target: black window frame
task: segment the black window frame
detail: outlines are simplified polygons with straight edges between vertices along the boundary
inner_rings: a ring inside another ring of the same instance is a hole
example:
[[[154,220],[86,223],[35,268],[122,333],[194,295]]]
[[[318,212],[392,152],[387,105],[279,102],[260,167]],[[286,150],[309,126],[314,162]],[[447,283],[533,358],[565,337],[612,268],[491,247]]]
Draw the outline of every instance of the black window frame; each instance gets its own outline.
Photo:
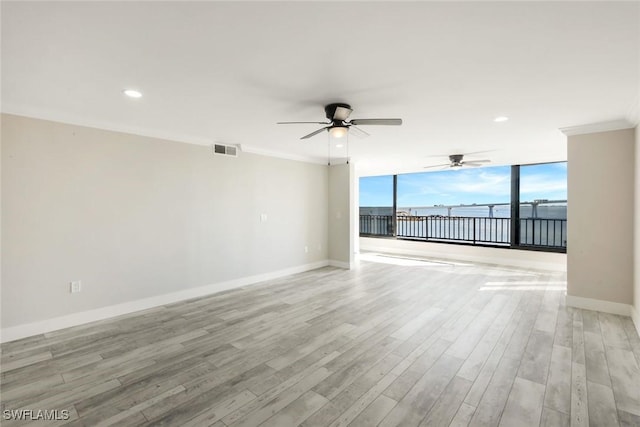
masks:
[[[521,250],[561,253],[567,253],[566,243],[565,246],[547,246],[532,244],[523,244],[521,241],[521,228],[520,201],[520,169],[524,166],[528,166],[561,163],[566,163],[566,161],[556,161],[554,162],[549,162],[519,165],[512,165],[510,173],[511,177],[510,204],[510,239],[508,245],[487,243],[483,242],[479,243],[473,242],[473,243],[451,240],[433,240],[417,238],[398,237],[397,228],[397,182],[398,174],[393,174],[393,205],[391,218],[387,233],[379,235],[359,232],[360,237],[383,238],[389,239],[426,241],[430,243],[436,243],[472,246],[490,247]],[[362,215],[360,215],[360,224],[362,224]],[[565,227],[568,226],[565,222]]]

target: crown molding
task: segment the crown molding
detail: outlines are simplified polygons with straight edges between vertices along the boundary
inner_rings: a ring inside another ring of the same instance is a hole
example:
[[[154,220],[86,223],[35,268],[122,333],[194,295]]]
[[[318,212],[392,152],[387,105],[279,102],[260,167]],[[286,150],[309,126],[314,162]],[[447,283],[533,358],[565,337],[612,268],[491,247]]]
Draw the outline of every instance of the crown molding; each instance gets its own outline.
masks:
[[[253,146],[244,144],[239,144],[240,150],[244,152],[266,156],[304,162],[309,163],[327,165],[327,158],[320,158],[309,156],[303,156],[284,152],[264,149],[260,147]]]
[[[621,120],[610,121],[567,127],[558,129],[567,136],[571,136],[580,135],[603,132],[627,129],[633,128],[636,126],[626,119],[619,119]]]
[[[241,151],[265,156],[316,164],[321,164],[326,165],[327,159],[309,156],[304,156],[283,152],[270,150],[244,144],[233,144],[215,141],[211,139],[188,135],[164,132],[150,131],[146,129],[124,126],[102,121],[93,121],[79,120],[73,116],[41,110],[8,106],[2,105],[2,114],[14,115],[24,117],[76,126],[84,127],[151,138],[174,142],[206,146],[211,146],[215,143],[238,146]]]
[[[73,115],[38,109],[9,106],[2,105],[2,114],[14,115],[24,117],[46,121],[94,129],[138,136],[173,142],[183,143],[206,146],[212,146],[212,139],[191,135],[151,130],[144,128],[125,126],[109,122],[96,120],[85,120],[79,119]]]

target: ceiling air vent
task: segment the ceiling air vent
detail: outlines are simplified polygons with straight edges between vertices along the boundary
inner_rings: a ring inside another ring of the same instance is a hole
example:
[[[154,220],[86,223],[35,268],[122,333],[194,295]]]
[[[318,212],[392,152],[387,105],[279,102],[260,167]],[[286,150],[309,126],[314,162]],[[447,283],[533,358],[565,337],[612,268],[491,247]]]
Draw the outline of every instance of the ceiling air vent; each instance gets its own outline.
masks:
[[[238,156],[238,147],[234,145],[227,145],[217,143],[213,145],[213,153],[216,155],[220,155],[236,157]]]

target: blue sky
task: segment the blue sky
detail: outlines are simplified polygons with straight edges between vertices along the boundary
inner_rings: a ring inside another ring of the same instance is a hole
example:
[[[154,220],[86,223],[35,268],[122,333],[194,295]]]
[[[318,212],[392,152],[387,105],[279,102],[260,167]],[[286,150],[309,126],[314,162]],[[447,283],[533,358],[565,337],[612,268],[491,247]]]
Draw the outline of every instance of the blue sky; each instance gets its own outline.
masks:
[[[440,204],[449,205],[480,203],[502,203],[510,201],[510,166],[501,166],[439,171],[398,175],[398,207],[432,206]],[[567,162],[521,166],[521,201],[531,201],[535,199],[566,200],[567,196],[566,184]],[[392,195],[393,191],[392,176],[378,176],[360,178],[360,206],[392,206]]]

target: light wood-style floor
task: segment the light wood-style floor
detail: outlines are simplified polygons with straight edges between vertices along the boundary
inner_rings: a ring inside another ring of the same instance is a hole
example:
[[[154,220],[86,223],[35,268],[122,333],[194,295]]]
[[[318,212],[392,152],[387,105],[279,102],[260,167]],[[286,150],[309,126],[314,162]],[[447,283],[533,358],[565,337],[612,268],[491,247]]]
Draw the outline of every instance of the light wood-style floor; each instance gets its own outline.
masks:
[[[640,426],[640,341],[629,318],[564,307],[565,274],[502,268],[493,266],[427,262],[368,254],[355,271],[325,268],[245,288],[149,310],[137,314],[2,344],[2,410],[69,410],[70,419],[56,424],[76,426],[128,425],[213,426],[467,426]],[[25,422],[3,421],[2,426],[21,425]],[[54,424],[36,420],[33,426]]]

